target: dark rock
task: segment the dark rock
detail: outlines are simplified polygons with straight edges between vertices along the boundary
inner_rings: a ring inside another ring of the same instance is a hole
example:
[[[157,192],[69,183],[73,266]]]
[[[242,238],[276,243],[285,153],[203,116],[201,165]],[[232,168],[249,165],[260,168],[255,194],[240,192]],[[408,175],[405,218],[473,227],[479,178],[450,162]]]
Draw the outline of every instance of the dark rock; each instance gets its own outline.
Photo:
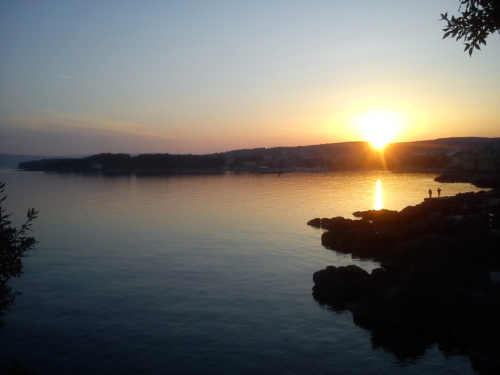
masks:
[[[377,281],[383,281],[387,279],[388,275],[387,271],[382,268],[376,268],[372,270],[371,275],[372,280]]]
[[[450,183],[455,182],[467,182],[481,188],[487,188],[500,189],[500,174],[495,172],[491,173],[481,173],[451,172],[447,172],[442,174],[434,179],[435,181],[442,182]]]
[[[313,219],[307,222],[307,225],[314,226],[312,227],[320,228],[321,226],[321,220],[320,218],[317,218]]]
[[[325,269],[314,273],[313,278],[315,285],[313,289],[315,293],[322,295],[326,298],[332,299],[338,301],[347,302],[359,297],[368,292],[368,284],[365,282],[368,281],[370,275],[366,271],[355,265],[344,266],[339,267],[329,266]]]
[[[354,212],[353,216],[361,218],[372,222],[376,229],[377,228],[387,226],[396,226],[400,225],[400,214],[398,211],[394,211],[383,209],[381,210],[374,210],[358,212]]]
[[[462,241],[458,238],[436,234],[429,234],[408,242],[401,243],[390,249],[382,261],[381,266],[387,269],[395,267],[407,268],[431,263],[436,261],[446,255],[453,254],[462,246]]]
[[[365,219],[359,220],[353,220],[338,217],[330,219],[322,219],[322,227],[329,230],[322,234],[322,244],[326,247],[338,251],[346,253],[351,253],[358,257],[379,257],[387,251],[390,246],[396,243],[395,233],[391,231],[384,229],[377,231],[371,222]]]
[[[481,331],[480,333],[476,334],[469,348],[469,354],[478,367],[488,371],[500,372],[500,340],[499,336],[487,331]]]
[[[490,271],[500,271],[500,200],[500,191],[460,194],[454,197],[427,199],[419,205],[406,208],[400,212],[386,210],[357,212],[358,221],[339,217],[319,220],[321,227],[327,230],[322,236],[322,244],[333,250],[351,254],[355,257],[368,258],[380,261],[383,268],[376,268],[369,274],[357,266],[337,267],[330,266],[314,274],[313,296],[317,301],[334,307],[335,311],[346,309],[350,310],[356,323],[380,335],[382,344],[389,346],[396,342],[408,342],[407,336],[419,337],[418,342],[429,343],[437,340],[447,348],[460,347],[460,353],[467,351],[474,362],[481,369],[500,372],[500,294],[496,290],[496,284],[490,282]],[[425,351],[425,346],[417,346],[413,352]],[[391,348],[391,352],[397,353],[397,349]],[[319,219],[313,219],[316,226]]]

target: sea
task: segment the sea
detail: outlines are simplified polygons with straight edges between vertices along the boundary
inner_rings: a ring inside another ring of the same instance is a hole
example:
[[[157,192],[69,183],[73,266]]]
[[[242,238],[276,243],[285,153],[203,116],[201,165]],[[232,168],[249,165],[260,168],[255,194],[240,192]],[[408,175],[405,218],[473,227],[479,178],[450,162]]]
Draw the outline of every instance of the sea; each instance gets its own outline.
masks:
[[[442,196],[482,190],[465,183],[443,184],[432,181],[438,173],[392,173],[388,171],[353,171],[321,173],[186,175],[88,174],[32,172],[1,170],[0,181],[7,183],[3,207],[11,216],[13,224],[20,228],[30,207],[40,211],[30,233],[40,242],[24,261],[24,275],[9,282],[13,289],[22,292],[2,319],[4,325],[0,331],[0,363],[16,362],[41,374],[354,374],[478,374],[465,353],[431,342],[408,352],[378,338],[370,330],[355,323],[351,313],[321,305],[312,296],[313,273],[330,265],[340,266],[355,264],[369,271],[380,265],[372,261],[359,259],[322,247],[320,238],[323,231],[306,225],[311,218],[341,216],[353,219],[352,212],[373,209],[400,210],[406,206],[420,204],[430,190],[442,189]]]

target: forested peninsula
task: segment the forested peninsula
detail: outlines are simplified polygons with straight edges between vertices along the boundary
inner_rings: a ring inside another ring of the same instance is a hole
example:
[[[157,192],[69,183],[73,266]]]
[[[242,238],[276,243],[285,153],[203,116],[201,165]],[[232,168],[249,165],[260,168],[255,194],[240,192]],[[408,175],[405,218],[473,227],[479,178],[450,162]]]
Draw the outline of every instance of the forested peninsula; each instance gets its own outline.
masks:
[[[101,154],[80,158],[48,159],[19,163],[19,169],[30,171],[106,171],[110,172],[133,171],[164,171],[174,173],[205,172],[215,173],[223,169],[225,162],[225,157],[221,155],[188,155],[154,154],[144,154],[133,156],[126,154],[119,154],[103,153]]]

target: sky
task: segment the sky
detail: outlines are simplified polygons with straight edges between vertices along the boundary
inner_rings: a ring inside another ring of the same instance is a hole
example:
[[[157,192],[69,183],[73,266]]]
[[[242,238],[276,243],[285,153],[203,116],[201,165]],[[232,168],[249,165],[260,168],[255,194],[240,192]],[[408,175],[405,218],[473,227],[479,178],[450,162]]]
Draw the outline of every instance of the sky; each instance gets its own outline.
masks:
[[[158,1],[148,0],[22,1],[0,0],[0,153],[39,155],[81,155],[105,152],[142,153],[182,153],[203,154],[247,148],[306,145],[367,140],[375,134],[390,132],[390,141],[401,142],[461,136],[500,137],[500,34],[489,36],[486,47],[469,57],[461,41],[443,38],[441,13],[458,14],[458,0],[240,0]]]

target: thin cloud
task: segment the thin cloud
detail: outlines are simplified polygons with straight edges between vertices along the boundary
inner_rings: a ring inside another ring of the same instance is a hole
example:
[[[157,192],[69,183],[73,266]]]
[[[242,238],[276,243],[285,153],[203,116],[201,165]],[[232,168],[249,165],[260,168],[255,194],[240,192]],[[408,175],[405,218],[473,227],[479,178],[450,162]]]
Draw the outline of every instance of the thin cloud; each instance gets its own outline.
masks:
[[[144,131],[144,126],[141,124],[103,118],[97,115],[91,114],[64,114],[47,110],[43,110],[37,115],[29,115],[4,118],[0,124],[6,125],[10,124],[12,126],[35,130],[49,130],[61,133],[77,133],[82,131],[97,132],[112,132],[110,133],[150,138],[155,138],[167,140],[182,139],[178,137],[165,134],[160,134],[153,132]]]

